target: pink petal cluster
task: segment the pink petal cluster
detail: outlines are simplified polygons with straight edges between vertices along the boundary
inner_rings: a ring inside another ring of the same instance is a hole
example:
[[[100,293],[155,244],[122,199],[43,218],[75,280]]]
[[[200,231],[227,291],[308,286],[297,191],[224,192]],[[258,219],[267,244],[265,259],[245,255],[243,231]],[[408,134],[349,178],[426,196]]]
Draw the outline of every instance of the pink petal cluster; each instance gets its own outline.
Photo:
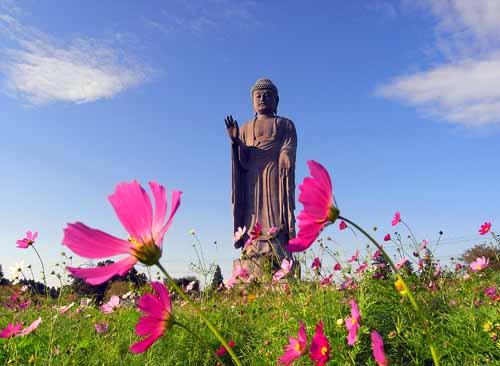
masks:
[[[221,356],[228,352],[224,346],[222,346],[218,348],[215,353],[220,357]],[[231,349],[232,348],[235,346],[235,342],[232,340],[231,339],[228,343],[228,345]]]
[[[36,232],[32,233],[29,229],[26,233],[26,237],[22,239],[16,241],[16,246],[19,248],[25,249],[34,244],[38,236],[38,232]]]
[[[267,234],[268,236],[272,236],[276,235],[277,231],[278,233],[278,228],[276,227],[272,227],[268,229]]]
[[[328,340],[323,331],[323,321],[320,321],[320,323],[316,325],[316,331],[312,339],[309,351],[310,359],[317,362],[313,366],[322,366],[329,360],[330,352],[330,345]]]
[[[28,334],[32,332],[38,327],[42,320],[40,316],[39,318],[34,321],[28,326],[26,328],[22,329],[22,323],[9,323],[6,328],[3,329],[0,333],[0,338],[8,338],[27,335]]]
[[[262,225],[258,222],[256,222],[251,232],[249,237],[245,243],[244,245],[244,249],[245,249],[249,246],[262,235]]]
[[[339,230],[345,230],[347,227],[347,225],[343,219],[339,224]]]
[[[149,183],[155,202],[155,209],[154,213],[149,195],[137,181],[129,183],[124,182],[117,185],[114,193],[108,197],[120,221],[130,235],[128,240],[121,239],[96,229],[91,228],[80,222],[68,224],[64,231],[63,244],[70,248],[75,253],[83,257],[94,259],[124,254],[128,255],[119,261],[107,266],[91,268],[83,268],[67,267],[73,276],[84,279],[87,283],[95,285],[105,282],[116,275],[124,276],[138,261],[148,265],[155,264],[161,255],[161,249],[164,236],[171,224],[174,216],[180,204],[181,191],[172,190],[172,206],[169,218],[165,224],[167,209],[166,191],[163,186],[155,182]]]
[[[299,200],[303,205],[303,209],[297,217],[299,221],[299,231],[297,237],[289,241],[287,249],[291,252],[297,252],[304,251],[312,245],[327,222],[333,222],[338,217],[338,210],[333,207],[333,193],[331,180],[329,175],[325,168],[320,164],[311,160],[307,162],[310,171],[311,177],[304,178],[303,182],[299,187],[300,193]],[[336,211],[336,215],[332,214]]]
[[[426,239],[424,239],[421,244],[419,248],[419,251],[426,249],[427,245],[430,242]]]
[[[320,268],[321,270],[321,259],[319,257],[315,257],[311,266],[311,267],[313,270],[318,271]]]
[[[395,264],[396,269],[398,270],[405,265],[405,264],[409,259],[408,257],[404,256],[402,259]]]
[[[485,223],[481,225],[480,229],[478,231],[480,235],[484,235],[488,233],[490,230],[492,225],[491,222],[485,222]]]
[[[342,267],[340,263],[336,263],[333,268],[335,270],[333,271],[337,271],[341,270]]]
[[[174,321],[172,314],[172,305],[168,290],[161,282],[153,281],[151,286],[155,294],[144,294],[138,301],[137,307],[148,316],[140,318],[135,328],[135,334],[146,338],[132,345],[129,349],[135,354],[144,352],[158,339],[165,334],[166,330],[170,329]]]
[[[360,274],[366,270],[368,266],[368,264],[369,263],[365,262],[363,263],[357,268],[355,272],[358,274]]]
[[[100,308],[101,312],[105,314],[110,314],[120,306],[120,299],[117,295],[113,295],[107,303],[103,304]]]
[[[351,309],[351,317],[347,318],[345,322],[346,327],[348,331],[347,342],[348,340],[348,345],[353,345],[356,343],[358,330],[360,327],[361,316],[356,302],[353,300],[350,301]]]
[[[392,226],[396,226],[401,220],[401,216],[399,211],[397,211],[394,215],[394,217],[391,223]]]
[[[389,233],[385,235],[383,239],[385,241],[389,241],[391,240],[391,236]]]
[[[246,269],[241,266],[241,263],[237,263],[234,268],[231,277],[227,280],[226,285],[227,288],[231,288],[235,285],[237,280],[239,279],[245,282],[249,282],[249,273]]]
[[[377,366],[387,366],[388,364],[384,351],[384,346],[382,338],[379,333],[375,330],[371,332],[371,341],[373,353],[376,363],[377,361]]]
[[[482,270],[486,268],[488,266],[489,262],[489,258],[485,258],[483,255],[482,257],[478,257],[476,260],[471,263],[470,264],[471,269],[473,272],[477,272]]]
[[[351,263],[358,260],[360,254],[359,250],[356,250],[355,254],[347,261],[347,263]]]
[[[293,260],[285,258],[284,258],[281,265],[281,269],[276,272],[273,276],[273,282],[277,282],[283,278],[291,271],[293,264]]]
[[[299,321],[299,329],[298,333],[297,338],[289,337],[289,344],[284,346],[285,352],[279,357],[278,365],[283,365],[287,366],[303,355],[307,349],[307,336],[305,328],[303,322]]]
[[[97,333],[104,333],[108,332],[109,328],[109,326],[107,322],[103,322],[99,323],[96,323],[94,324],[94,328]]]
[[[238,241],[242,238],[246,231],[246,226],[242,227],[244,228],[238,227],[238,229],[234,234],[233,238],[233,242],[237,242]]]
[[[330,275],[320,280],[320,286],[326,286],[333,282],[333,274],[330,274]]]

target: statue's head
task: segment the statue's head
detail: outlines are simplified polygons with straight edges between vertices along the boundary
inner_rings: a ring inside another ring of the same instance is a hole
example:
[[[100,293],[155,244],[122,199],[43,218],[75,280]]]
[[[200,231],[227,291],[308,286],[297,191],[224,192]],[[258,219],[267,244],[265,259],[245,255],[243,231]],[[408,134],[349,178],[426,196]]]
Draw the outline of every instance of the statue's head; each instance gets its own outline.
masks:
[[[253,103],[254,112],[261,114],[275,114],[277,111],[278,101],[279,103],[278,89],[270,79],[262,78],[257,80],[251,90]]]

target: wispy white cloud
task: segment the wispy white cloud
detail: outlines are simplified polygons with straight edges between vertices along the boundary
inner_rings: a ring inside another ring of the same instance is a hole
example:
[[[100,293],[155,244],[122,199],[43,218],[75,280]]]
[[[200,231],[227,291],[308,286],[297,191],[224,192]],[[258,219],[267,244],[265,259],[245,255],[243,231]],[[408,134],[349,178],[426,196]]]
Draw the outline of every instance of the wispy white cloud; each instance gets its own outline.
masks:
[[[254,1],[248,0],[232,1],[234,0],[194,0],[187,2],[183,1],[170,3],[170,8],[165,7],[161,12],[159,17],[155,19],[145,19],[145,24],[165,35],[171,35],[177,32],[188,32],[197,35],[201,35],[211,32],[217,32],[223,30],[226,35],[228,30],[240,29],[244,29],[260,23],[255,15],[255,10],[258,4]]]
[[[406,7],[423,10],[436,19],[434,32],[435,36],[434,49],[443,61],[432,67],[422,71],[396,77],[376,89],[376,94],[387,98],[400,100],[416,108],[423,113],[440,119],[470,127],[500,123],[500,92],[497,85],[500,80],[500,2],[496,0],[424,0],[414,1],[402,0]]]
[[[0,14],[0,35],[10,40],[11,45],[0,50],[0,72],[4,75],[3,86],[3,91],[9,95],[26,101],[31,105],[39,105],[58,101],[79,103],[90,102],[105,98],[110,98],[127,89],[144,82],[152,75],[152,69],[142,64],[125,51],[112,46],[106,42],[88,38],[76,38],[63,45],[56,39],[35,28],[23,25],[10,14]]]

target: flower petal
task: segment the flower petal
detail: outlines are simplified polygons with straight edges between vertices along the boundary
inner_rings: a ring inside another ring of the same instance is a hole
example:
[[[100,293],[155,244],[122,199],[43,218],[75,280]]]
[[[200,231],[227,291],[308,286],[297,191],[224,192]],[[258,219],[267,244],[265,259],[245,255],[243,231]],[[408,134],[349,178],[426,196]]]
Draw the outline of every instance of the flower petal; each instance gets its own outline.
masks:
[[[169,294],[168,288],[162,283],[161,282],[153,281],[151,285],[153,289],[159,297],[163,305],[162,308],[166,310],[169,313],[173,312],[172,311],[172,307],[171,300]]]
[[[64,231],[63,244],[70,248],[74,252],[79,255],[88,258],[100,258],[129,253],[131,245],[129,242],[118,238],[99,230],[91,228],[80,222],[77,222],[72,224],[68,224]]]
[[[166,191],[164,187],[156,182],[152,181],[149,184],[151,190],[155,201],[155,207],[152,228],[153,237],[156,238],[158,234],[161,230],[164,224],[167,211]]]
[[[93,285],[97,285],[105,282],[114,276],[117,275],[123,276],[137,263],[137,259],[132,256],[127,256],[127,257],[117,262],[110,265],[100,267],[86,268],[65,267],[73,276],[84,279],[88,283]]]
[[[132,345],[129,349],[135,354],[144,352],[145,351],[158,339],[163,335],[161,334],[154,334],[149,337],[142,340]]]
[[[132,237],[144,243],[151,241],[152,237],[152,205],[149,197],[146,191],[140,185],[136,180],[130,183],[124,182],[117,185],[114,193],[108,197],[121,223]]]
[[[158,234],[158,237],[154,239],[156,239],[157,245],[161,246],[164,236],[166,232],[169,228],[172,222],[174,216],[177,210],[180,205],[180,200],[182,193],[181,191],[173,190],[172,189],[171,198],[171,210],[169,218],[166,224],[165,225]]]

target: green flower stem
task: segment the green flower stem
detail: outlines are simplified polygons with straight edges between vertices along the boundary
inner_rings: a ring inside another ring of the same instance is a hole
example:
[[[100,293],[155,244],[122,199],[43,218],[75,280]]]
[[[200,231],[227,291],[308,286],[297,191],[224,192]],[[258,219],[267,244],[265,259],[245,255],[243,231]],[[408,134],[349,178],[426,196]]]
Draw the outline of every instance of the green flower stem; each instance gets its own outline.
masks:
[[[34,250],[36,254],[37,255],[41,265],[43,274],[43,279],[45,290],[45,294],[47,298],[48,296],[48,294],[46,280],[46,275],[44,265],[42,260],[37,250],[34,245],[31,245],[31,246]]]
[[[219,365],[223,365],[223,361],[221,359],[213,349],[208,345],[206,341],[197,334],[190,329],[185,325],[179,322],[175,321],[172,325],[177,325],[185,330],[191,335],[200,343],[204,346],[212,353],[214,357],[217,361]]]
[[[209,320],[205,315],[203,311],[186,295],[174,281],[172,278],[160,263],[156,263],[156,264],[166,277],[171,285],[182,298],[190,304],[199,315],[206,324],[211,331],[226,349],[229,354],[234,362],[236,366],[242,366],[238,358],[232,349],[227,343],[213,324]]]
[[[390,257],[383,248],[376,240],[363,229],[353,222],[344,217],[340,216],[339,215],[339,219],[343,220],[352,225],[369,239],[381,252],[394,270],[396,277],[403,285],[407,295],[419,318],[422,323],[427,340],[427,341],[435,366],[439,366],[439,358],[436,350],[433,344],[428,324],[421,310],[414,297],[412,292],[409,288],[401,275],[399,271]]]

